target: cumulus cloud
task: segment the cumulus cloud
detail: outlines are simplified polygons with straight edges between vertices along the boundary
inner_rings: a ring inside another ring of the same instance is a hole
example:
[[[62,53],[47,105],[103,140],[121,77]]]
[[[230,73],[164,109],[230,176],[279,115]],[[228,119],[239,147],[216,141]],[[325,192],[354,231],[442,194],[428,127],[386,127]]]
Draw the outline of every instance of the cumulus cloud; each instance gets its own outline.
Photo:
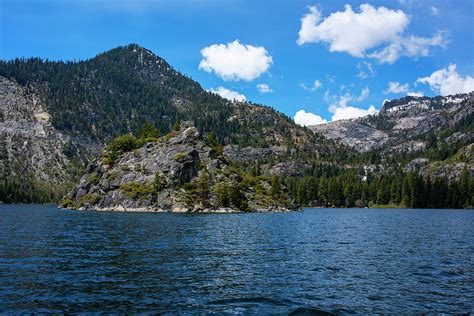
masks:
[[[311,91],[313,92],[317,90],[321,87],[322,87],[322,83],[318,80],[315,80],[311,86],[309,87],[308,87],[303,83],[300,84],[300,87],[307,91]]]
[[[402,84],[398,82],[389,82],[387,90],[384,91],[384,94],[396,94],[407,93],[409,90],[409,85],[408,83],[404,84]]]
[[[457,71],[455,64],[451,64],[446,68],[441,69],[434,72],[429,76],[420,78],[417,79],[417,83],[428,84],[433,91],[440,94],[444,96],[453,94],[462,93],[466,93],[474,91],[474,78],[470,76],[462,77]]]
[[[332,120],[333,121],[356,118],[375,114],[377,113],[377,111],[373,105],[369,105],[371,106],[367,109],[358,108],[353,106],[337,107],[332,108],[332,111],[330,108],[330,112],[333,113]]]
[[[439,32],[430,38],[414,36],[404,36],[405,31],[410,22],[409,17],[401,10],[392,10],[382,6],[377,8],[369,4],[361,4],[358,12],[354,12],[350,5],[345,5],[345,10],[332,13],[323,20],[321,12],[316,6],[309,6],[309,12],[301,18],[301,26],[297,43],[301,45],[308,43],[323,43],[328,45],[331,52],[345,52],[357,58],[367,57],[376,59],[381,63],[392,63],[402,56],[410,56],[415,57],[428,55],[431,46],[444,46],[448,43],[443,32]]]
[[[321,116],[314,114],[310,112],[306,112],[305,110],[301,110],[297,111],[294,117],[294,119],[295,123],[304,126],[316,125],[323,124],[327,123],[327,120],[323,119]]]
[[[431,15],[436,16],[439,14],[439,11],[437,7],[432,6],[431,9]]]
[[[257,90],[261,93],[269,93],[273,92],[273,91],[268,84],[257,84],[256,86]]]
[[[368,87],[361,89],[360,95],[356,96],[352,95],[348,92],[343,95],[331,95],[328,89],[325,92],[323,98],[326,102],[330,103],[328,110],[332,115],[331,120],[334,121],[345,119],[350,119],[374,114],[378,112],[372,104],[369,108],[365,109],[349,105],[348,103],[352,101],[358,102],[367,98],[370,92]],[[316,114],[300,110],[295,114],[294,119],[296,123],[304,126],[313,125],[324,124],[328,122],[327,120]]]
[[[246,101],[246,97],[244,95],[232,90],[230,90],[221,86],[215,89],[212,88],[208,91],[219,95],[222,97],[232,101],[234,100],[239,101]]]
[[[228,44],[216,44],[206,47],[201,50],[202,59],[199,65],[199,69],[209,72],[213,72],[226,81],[237,81],[241,80],[250,81],[255,79],[268,70],[273,62],[272,58],[264,47],[259,47],[241,44],[238,39]]]
[[[345,119],[350,119],[370,115],[378,113],[376,109],[372,104],[369,108],[365,109],[349,105],[349,102],[356,101],[354,102],[359,102],[367,98],[369,94],[369,88],[365,87],[367,88],[362,89],[360,95],[356,96],[349,93],[342,95],[330,95],[329,91],[325,91],[324,99],[326,102],[331,103],[328,109],[332,116],[331,120],[334,121]]]
[[[301,20],[301,28],[299,32],[298,44],[323,42],[328,44],[331,52],[346,52],[355,57],[363,57],[366,50],[374,47],[382,43],[395,39],[399,33],[401,33],[409,23],[409,17],[401,10],[394,11],[383,7],[375,8],[369,4],[362,4],[360,7],[360,13],[353,12],[351,5],[345,5],[345,11],[334,12],[322,21],[321,11],[315,6],[310,6],[309,11]]]

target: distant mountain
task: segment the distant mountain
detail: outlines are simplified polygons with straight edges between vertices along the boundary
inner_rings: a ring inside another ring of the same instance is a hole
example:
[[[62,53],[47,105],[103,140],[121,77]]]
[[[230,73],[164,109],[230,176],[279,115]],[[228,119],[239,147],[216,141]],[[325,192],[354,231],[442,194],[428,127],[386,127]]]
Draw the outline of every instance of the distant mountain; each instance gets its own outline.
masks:
[[[375,115],[349,120],[343,120],[310,127],[315,132],[366,155],[376,155],[387,164],[394,162],[405,163],[405,169],[414,171],[424,168],[424,173],[439,176],[458,177],[465,164],[474,172],[473,157],[472,153],[474,138],[474,92],[467,94],[459,94],[450,96],[424,97],[406,97],[390,101],[385,101],[379,113]],[[461,160],[455,159],[463,156]],[[440,172],[439,168],[446,170]],[[453,163],[458,166],[453,167]]]
[[[311,129],[320,133],[326,137],[342,143],[360,152],[365,152],[376,149],[381,149],[388,151],[407,152],[426,149],[431,145],[424,138],[434,135],[438,136],[439,140],[445,142],[450,142],[455,139],[461,141],[465,144],[472,142],[472,127],[474,107],[474,93],[469,94],[462,94],[444,97],[439,96],[434,98],[424,97],[406,97],[390,101],[385,101],[379,113],[375,115],[351,120],[343,120],[321,125],[311,126]]]

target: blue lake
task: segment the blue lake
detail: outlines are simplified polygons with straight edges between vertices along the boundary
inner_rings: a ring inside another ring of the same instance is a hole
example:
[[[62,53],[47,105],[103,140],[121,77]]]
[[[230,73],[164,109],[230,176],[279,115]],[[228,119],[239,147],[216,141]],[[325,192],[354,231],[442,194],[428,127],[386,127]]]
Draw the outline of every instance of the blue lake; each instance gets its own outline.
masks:
[[[75,312],[194,314],[310,314],[324,311],[335,313],[406,313],[425,312],[474,313],[474,211],[464,210],[335,209],[308,209],[303,212],[255,214],[172,214],[92,212],[60,210],[54,206],[34,205],[0,205],[0,313],[39,312]]]

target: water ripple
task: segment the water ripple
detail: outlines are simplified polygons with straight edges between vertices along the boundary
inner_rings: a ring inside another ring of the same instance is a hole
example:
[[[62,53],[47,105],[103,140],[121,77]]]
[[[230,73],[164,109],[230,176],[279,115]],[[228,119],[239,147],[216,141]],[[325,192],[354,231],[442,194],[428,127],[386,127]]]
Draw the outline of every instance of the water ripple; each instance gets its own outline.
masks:
[[[187,214],[139,214],[65,211],[48,206],[0,205],[0,313],[82,313],[239,314],[318,315],[390,313],[474,313],[474,212],[461,210],[309,209],[302,213],[205,215]]]

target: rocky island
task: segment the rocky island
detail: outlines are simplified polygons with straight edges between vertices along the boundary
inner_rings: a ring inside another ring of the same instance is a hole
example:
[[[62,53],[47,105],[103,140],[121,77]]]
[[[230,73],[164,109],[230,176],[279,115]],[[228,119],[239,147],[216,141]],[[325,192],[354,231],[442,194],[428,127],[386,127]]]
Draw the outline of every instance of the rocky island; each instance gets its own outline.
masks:
[[[112,141],[101,154],[89,164],[77,187],[63,202],[61,206],[65,208],[85,210],[112,211],[179,212],[218,212],[222,213],[283,211],[296,210],[297,206],[289,199],[282,184],[268,176],[255,176],[240,169],[236,163],[224,156],[222,147],[215,142],[211,133],[205,140],[190,121],[180,122],[167,136],[153,137],[153,132],[138,138],[130,134],[121,136]]]

